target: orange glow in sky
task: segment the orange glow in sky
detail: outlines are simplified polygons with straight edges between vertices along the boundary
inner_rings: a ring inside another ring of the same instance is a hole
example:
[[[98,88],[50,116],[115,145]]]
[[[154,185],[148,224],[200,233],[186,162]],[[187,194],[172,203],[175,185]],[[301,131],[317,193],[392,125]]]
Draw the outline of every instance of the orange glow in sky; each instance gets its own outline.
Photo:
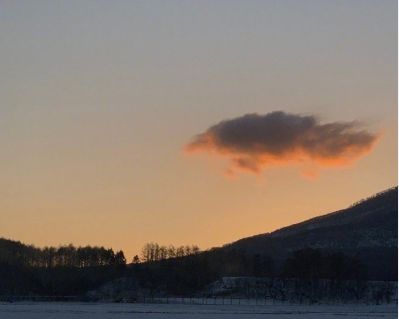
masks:
[[[0,236],[39,246],[64,244],[99,245],[124,250],[129,260],[148,241],[177,245],[196,244],[203,249],[224,244],[244,237],[262,233],[345,207],[358,200],[397,184],[397,44],[396,1],[157,1],[112,1],[98,2],[63,0],[59,1],[0,1],[1,70],[0,89]],[[276,111],[291,115],[279,122],[263,122],[261,117]],[[241,117],[253,114],[241,132]],[[219,174],[225,169],[232,179]],[[218,125],[233,120],[233,126]],[[191,154],[181,153],[185,146]]]

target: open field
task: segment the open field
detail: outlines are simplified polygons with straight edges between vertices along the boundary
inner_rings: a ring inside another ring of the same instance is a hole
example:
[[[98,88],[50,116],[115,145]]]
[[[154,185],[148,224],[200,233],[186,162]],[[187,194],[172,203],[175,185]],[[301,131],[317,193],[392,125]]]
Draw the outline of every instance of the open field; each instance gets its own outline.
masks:
[[[257,318],[286,319],[300,318],[307,319],[354,318],[397,318],[397,304],[385,305],[303,305],[270,305],[266,306],[246,305],[194,305],[152,304],[125,304],[89,303],[37,303],[20,302],[16,303],[0,303],[0,319],[64,319],[68,318],[75,319],[89,319],[93,318],[106,319],[125,319],[129,318],[142,319],[167,319],[172,318],[205,319],[224,319],[228,318],[253,319]]]

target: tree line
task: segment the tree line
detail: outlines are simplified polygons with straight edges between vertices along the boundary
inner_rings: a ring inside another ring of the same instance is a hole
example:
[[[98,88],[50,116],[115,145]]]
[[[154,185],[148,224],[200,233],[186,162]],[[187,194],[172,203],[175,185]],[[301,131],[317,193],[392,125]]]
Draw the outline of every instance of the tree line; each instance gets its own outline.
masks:
[[[42,267],[46,268],[59,267],[90,267],[116,265],[126,264],[126,259],[123,251],[114,251],[113,249],[95,246],[76,247],[72,244],[55,247],[49,247],[39,248],[32,245],[26,245],[18,241],[14,241],[2,238],[0,238],[0,263],[4,263],[14,265],[21,265],[31,267]],[[183,245],[179,246],[169,245],[163,245],[153,242],[149,242],[144,245],[141,251],[141,255],[134,255],[132,263],[137,263],[154,262],[172,258],[179,258],[197,254],[201,251],[199,247],[195,245]]]
[[[184,245],[176,247],[172,245],[164,246],[166,245],[160,245],[157,243],[151,242],[145,244],[142,249],[141,254],[141,259],[137,254],[133,258],[133,263],[144,262],[151,262],[163,260],[171,258],[178,258],[197,254],[201,251],[199,247],[195,245]]]
[[[205,292],[210,284],[223,277],[259,277],[281,280],[295,280],[295,294],[299,296],[318,297],[321,285],[328,279],[329,294],[344,295],[343,283],[348,280],[354,281],[349,288],[363,294],[363,282],[367,280],[367,268],[355,258],[341,253],[307,249],[296,251],[283,260],[277,256],[269,256],[234,248],[224,249],[218,248],[202,251],[196,246],[166,246],[155,243],[145,243],[140,257],[136,256],[133,263],[127,264],[122,251],[115,252],[103,247],[81,247],[69,246],[38,248],[0,238],[0,294],[82,295],[88,291],[99,287],[103,284],[118,278],[131,278],[141,290],[152,295],[193,295]]]
[[[25,245],[20,242],[13,241],[4,239],[0,239],[0,263],[31,267],[42,267],[46,268],[61,267],[90,267],[116,265],[122,265],[126,264],[126,259],[122,250],[116,252],[112,249],[107,249],[103,247],[94,247],[90,246],[76,247],[72,244],[58,247],[49,247],[39,248],[32,245]]]

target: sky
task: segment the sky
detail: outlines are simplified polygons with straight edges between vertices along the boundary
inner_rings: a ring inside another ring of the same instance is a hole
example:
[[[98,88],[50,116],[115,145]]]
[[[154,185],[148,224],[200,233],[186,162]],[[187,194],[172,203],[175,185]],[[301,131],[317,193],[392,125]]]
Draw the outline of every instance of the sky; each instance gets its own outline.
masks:
[[[205,249],[278,228],[345,207],[356,201],[397,184],[397,2],[392,0],[373,0],[161,1],[103,1],[99,0],[17,1],[0,1],[0,236],[40,246],[65,244],[100,245],[124,250],[129,260],[146,242],[155,241],[161,244],[196,244]]]

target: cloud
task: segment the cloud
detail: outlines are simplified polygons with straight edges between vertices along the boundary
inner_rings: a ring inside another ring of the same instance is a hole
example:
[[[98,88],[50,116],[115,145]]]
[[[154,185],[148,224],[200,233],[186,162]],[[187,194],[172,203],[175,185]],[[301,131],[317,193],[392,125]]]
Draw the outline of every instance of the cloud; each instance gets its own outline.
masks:
[[[260,173],[266,168],[277,165],[291,165],[302,166],[305,176],[309,173],[313,176],[319,167],[340,167],[351,163],[371,151],[378,138],[378,134],[374,134],[362,129],[360,124],[356,122],[334,122],[322,124],[314,115],[307,116],[286,113],[281,110],[263,115],[249,114],[236,118],[222,121],[196,136],[185,148],[186,153],[204,152],[221,156],[229,159],[230,165],[227,171],[233,174],[239,171],[243,171],[255,173]]]

